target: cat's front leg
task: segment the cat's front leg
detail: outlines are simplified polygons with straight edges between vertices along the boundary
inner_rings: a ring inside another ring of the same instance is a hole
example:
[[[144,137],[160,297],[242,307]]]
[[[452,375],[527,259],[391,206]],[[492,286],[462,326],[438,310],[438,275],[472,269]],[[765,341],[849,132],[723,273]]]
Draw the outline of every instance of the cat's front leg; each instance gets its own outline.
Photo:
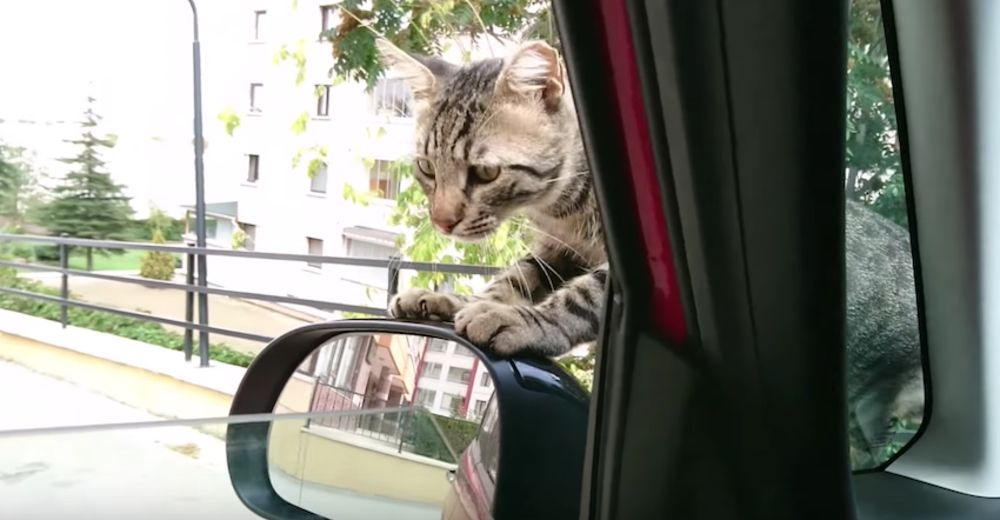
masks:
[[[485,300],[470,303],[459,310],[455,317],[455,330],[476,345],[503,355],[513,355],[525,350],[552,357],[564,354],[576,345],[596,340],[604,299],[607,268],[606,264],[590,272],[572,279],[537,305],[511,304]]]

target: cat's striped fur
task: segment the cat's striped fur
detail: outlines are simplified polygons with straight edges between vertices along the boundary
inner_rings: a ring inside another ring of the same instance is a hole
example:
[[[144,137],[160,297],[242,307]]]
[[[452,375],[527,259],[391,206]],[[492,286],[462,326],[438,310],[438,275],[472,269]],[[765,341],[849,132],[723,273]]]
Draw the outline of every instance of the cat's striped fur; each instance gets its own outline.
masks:
[[[457,331],[478,345],[506,355],[529,349],[553,357],[596,338],[608,273],[601,224],[573,103],[560,59],[552,48],[541,42],[525,43],[504,59],[488,59],[461,67],[434,59],[413,57],[384,42],[378,43],[384,62],[407,81],[413,95],[416,117],[415,177],[427,195],[432,222],[438,230],[461,240],[474,240],[492,233],[506,218],[523,213],[536,232],[531,253],[496,278],[482,293],[469,297],[419,290],[406,291],[391,300],[389,311],[395,317],[453,320]]]

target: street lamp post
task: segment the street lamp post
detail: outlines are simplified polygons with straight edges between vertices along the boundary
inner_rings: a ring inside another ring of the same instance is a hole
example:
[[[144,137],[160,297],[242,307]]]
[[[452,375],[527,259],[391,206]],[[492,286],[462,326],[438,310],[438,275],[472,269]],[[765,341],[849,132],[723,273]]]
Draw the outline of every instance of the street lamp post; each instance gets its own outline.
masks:
[[[204,167],[203,160],[204,146],[202,120],[201,64],[197,9],[194,0],[188,0],[192,11],[193,19],[193,40],[192,44],[193,58],[194,131],[196,200],[195,204],[196,218],[196,247],[201,248],[206,248],[206,214],[204,184]],[[207,256],[201,252],[196,255],[197,265],[197,285],[203,289],[198,294],[198,323],[203,327],[208,327],[208,295],[204,290],[207,286]],[[199,345],[200,367],[209,367],[209,335],[203,328],[199,333]]]

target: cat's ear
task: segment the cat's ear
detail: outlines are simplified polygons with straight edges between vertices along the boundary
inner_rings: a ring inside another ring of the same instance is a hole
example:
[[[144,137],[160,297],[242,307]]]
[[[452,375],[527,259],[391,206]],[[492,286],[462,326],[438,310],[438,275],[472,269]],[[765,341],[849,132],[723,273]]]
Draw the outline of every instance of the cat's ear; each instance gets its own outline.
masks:
[[[554,111],[558,108],[565,89],[565,77],[557,51],[545,42],[539,40],[525,43],[517,48],[507,59],[504,69],[501,74],[499,86],[512,94],[531,97],[541,100],[549,112]]]
[[[432,96],[436,81],[435,73],[428,66],[425,60],[421,60],[409,54],[386,40],[378,38],[376,44],[382,63],[403,79],[411,91],[414,101],[421,102],[427,102]]]

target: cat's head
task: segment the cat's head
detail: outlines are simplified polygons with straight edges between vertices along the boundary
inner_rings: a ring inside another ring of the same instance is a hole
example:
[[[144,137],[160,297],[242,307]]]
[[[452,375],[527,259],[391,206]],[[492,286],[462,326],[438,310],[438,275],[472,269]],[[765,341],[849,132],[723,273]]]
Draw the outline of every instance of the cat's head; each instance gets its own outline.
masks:
[[[576,141],[578,130],[564,69],[555,50],[542,41],[523,43],[504,58],[494,58],[460,66],[439,59],[412,56],[381,39],[377,44],[384,64],[405,81],[411,91],[416,121],[416,134],[413,173],[427,196],[431,220],[437,231],[470,242],[488,236],[506,219],[522,209],[540,207],[555,201],[565,181],[567,149]]]

